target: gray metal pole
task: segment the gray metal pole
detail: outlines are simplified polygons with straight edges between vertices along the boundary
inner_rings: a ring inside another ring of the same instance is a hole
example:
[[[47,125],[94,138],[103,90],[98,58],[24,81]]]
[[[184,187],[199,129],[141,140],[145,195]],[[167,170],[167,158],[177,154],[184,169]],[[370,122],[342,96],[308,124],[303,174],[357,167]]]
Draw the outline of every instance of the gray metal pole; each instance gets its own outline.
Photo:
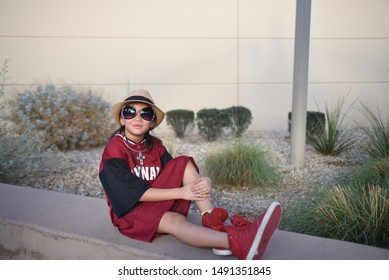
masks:
[[[298,167],[303,167],[305,158],[306,125],[307,105],[308,74],[309,58],[310,23],[311,5],[311,0],[297,0],[296,13],[295,39],[294,60],[293,89],[292,114],[291,133],[291,165]]]

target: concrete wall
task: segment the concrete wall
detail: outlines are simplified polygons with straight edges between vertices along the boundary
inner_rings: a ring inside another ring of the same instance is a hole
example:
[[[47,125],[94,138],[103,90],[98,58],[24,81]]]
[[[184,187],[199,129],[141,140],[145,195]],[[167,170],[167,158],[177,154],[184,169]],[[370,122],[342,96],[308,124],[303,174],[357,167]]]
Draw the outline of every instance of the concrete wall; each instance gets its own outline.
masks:
[[[96,260],[152,260],[156,259],[173,260],[201,260],[222,261],[235,260],[234,256],[216,256],[209,248],[196,248],[179,241],[171,235],[160,236],[151,243],[143,242],[128,238],[120,233],[111,223],[109,216],[106,200],[97,198],[44,190],[0,184],[0,262],[4,259]],[[277,230],[264,255],[264,260],[389,260],[389,250],[381,248],[285,231]],[[189,213],[188,219],[193,223],[200,224],[200,216],[196,213]],[[2,274],[6,266],[2,265]],[[33,279],[42,279],[35,276]]]
[[[254,120],[251,129],[287,129],[287,114],[292,108],[292,91],[295,13],[296,1],[283,0],[82,0],[0,0],[0,61],[10,58],[7,94],[13,94],[16,90],[43,82],[60,83],[64,82],[90,87],[97,90],[110,102],[115,102],[123,98],[129,90],[141,87],[149,89],[157,103],[166,111],[173,109],[190,109],[196,111],[203,108],[223,108],[234,105],[246,106],[253,112]],[[322,110],[324,101],[336,102],[337,98],[348,93],[348,104],[358,99],[379,105],[386,118],[389,113],[389,24],[389,0],[358,0],[313,0],[312,5],[311,36],[308,110]],[[360,121],[361,115],[357,110],[352,110],[351,117]]]

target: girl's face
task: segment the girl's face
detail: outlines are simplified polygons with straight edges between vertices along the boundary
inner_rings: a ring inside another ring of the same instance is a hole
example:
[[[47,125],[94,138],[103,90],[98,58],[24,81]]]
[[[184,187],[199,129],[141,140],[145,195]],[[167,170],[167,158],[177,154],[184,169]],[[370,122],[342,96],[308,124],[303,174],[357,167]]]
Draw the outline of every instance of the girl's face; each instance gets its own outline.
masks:
[[[125,126],[125,136],[131,140],[135,142],[139,142],[143,140],[145,133],[147,132],[154,127],[155,123],[155,121],[154,120],[148,121],[143,119],[140,114],[139,110],[146,109],[144,108],[149,108],[151,107],[147,104],[141,103],[134,103],[127,105],[133,107],[137,112],[134,118],[130,119],[125,119],[121,115],[120,120],[121,124]]]

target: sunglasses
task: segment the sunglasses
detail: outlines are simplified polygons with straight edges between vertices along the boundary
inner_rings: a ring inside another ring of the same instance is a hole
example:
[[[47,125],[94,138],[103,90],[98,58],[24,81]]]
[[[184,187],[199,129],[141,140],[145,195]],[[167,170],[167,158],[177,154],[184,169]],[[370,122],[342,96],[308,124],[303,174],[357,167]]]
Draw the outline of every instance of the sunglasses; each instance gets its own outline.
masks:
[[[139,113],[142,119],[146,121],[151,121],[155,119],[155,114],[154,110],[150,107],[146,107],[142,109],[138,110],[132,106],[124,106],[121,111],[121,116],[125,119],[133,119]]]

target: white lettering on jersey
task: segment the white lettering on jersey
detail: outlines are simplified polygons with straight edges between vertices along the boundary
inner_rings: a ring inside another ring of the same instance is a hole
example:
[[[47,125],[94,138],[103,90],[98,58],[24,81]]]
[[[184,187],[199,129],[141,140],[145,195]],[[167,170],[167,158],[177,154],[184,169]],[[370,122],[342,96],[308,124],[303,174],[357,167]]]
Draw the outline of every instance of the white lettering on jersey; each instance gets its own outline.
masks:
[[[159,174],[160,170],[160,167],[153,166],[149,167],[141,166],[142,167],[138,166],[132,170],[132,173],[143,180],[148,181],[152,181],[156,179]]]

